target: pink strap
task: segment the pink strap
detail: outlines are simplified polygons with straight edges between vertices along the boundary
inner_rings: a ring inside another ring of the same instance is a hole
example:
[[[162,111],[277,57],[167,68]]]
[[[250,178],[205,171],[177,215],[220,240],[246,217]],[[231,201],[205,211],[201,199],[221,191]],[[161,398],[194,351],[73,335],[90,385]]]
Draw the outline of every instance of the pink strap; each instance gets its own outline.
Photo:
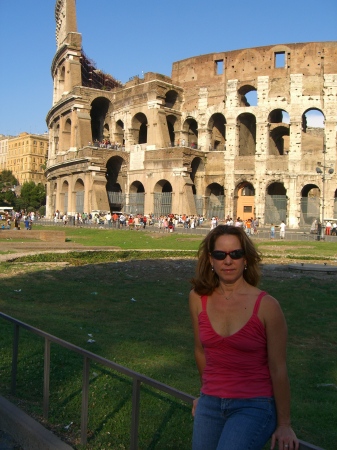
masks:
[[[207,295],[202,295],[201,298],[202,306],[202,310],[206,312],[207,298],[208,298]]]
[[[253,315],[257,315],[260,305],[262,299],[266,294],[267,296],[267,292],[263,291],[262,290],[258,297],[255,304],[253,312]]]

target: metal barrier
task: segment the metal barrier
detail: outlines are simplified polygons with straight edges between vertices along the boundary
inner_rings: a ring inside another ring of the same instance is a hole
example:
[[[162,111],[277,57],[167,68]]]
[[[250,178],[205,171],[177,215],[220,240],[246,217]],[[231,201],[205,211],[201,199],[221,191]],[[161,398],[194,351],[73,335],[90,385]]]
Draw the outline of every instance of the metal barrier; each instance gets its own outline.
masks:
[[[29,331],[45,339],[44,354],[44,371],[43,394],[43,418],[48,419],[49,403],[50,358],[50,344],[54,343],[83,356],[83,362],[82,399],[81,416],[81,444],[86,446],[87,440],[88,410],[89,392],[89,377],[90,361],[92,361],[114,370],[133,379],[132,404],[131,431],[131,441],[130,450],[138,450],[138,433],[140,402],[140,390],[141,382],[182,401],[191,405],[193,401],[194,397],[171,387],[156,380],[152,379],[86,350],[29,325],[3,313],[0,313],[0,317],[14,324],[14,329],[12,359],[11,384],[11,393],[15,396],[16,386],[18,357],[19,341],[19,331],[20,327]]]
[[[19,333],[20,327],[29,331],[43,338],[45,342],[44,351],[44,371],[43,394],[43,418],[48,419],[49,403],[50,358],[50,351],[51,343],[57,344],[82,356],[83,360],[82,399],[81,414],[81,444],[86,446],[87,440],[88,412],[89,390],[89,378],[90,360],[95,362],[132,378],[133,382],[132,401],[131,434],[130,450],[138,450],[138,434],[140,403],[140,391],[141,383],[146,384],[177,399],[181,400],[188,404],[192,405],[194,397],[158,381],[136,372],[77,346],[56,337],[5,314],[0,312],[0,318],[13,323],[14,327],[12,354],[11,387],[11,394],[15,395],[16,388],[19,342]],[[300,440],[300,446],[299,450],[324,450],[321,448]]]

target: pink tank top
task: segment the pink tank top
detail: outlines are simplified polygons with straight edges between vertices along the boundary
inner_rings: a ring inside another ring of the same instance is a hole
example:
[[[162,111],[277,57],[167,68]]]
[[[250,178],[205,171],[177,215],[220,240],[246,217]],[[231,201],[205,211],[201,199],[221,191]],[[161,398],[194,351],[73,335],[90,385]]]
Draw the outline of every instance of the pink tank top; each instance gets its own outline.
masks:
[[[201,296],[202,310],[198,317],[199,325],[199,336],[205,352],[206,364],[202,377],[202,392],[207,395],[216,396],[222,398],[240,398],[269,397],[273,396],[272,384],[268,365],[266,332],[264,327],[257,315],[262,297],[266,295],[266,292],[261,292],[256,301],[252,315],[246,324],[236,333],[227,337],[223,337],[217,334],[212,327],[206,309],[208,296]]]

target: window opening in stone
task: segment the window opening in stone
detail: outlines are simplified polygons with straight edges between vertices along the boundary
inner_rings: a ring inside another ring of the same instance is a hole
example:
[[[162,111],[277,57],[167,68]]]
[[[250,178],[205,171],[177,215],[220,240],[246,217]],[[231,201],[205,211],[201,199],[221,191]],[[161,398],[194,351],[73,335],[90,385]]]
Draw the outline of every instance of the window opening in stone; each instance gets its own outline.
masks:
[[[249,92],[245,95],[248,105],[249,103],[249,106],[257,106],[257,92],[258,91],[254,90]]]
[[[253,106],[257,106],[257,91],[255,87],[251,85],[244,85],[240,87],[238,91],[239,99],[241,106],[247,106],[245,107]]]
[[[285,56],[285,52],[276,52],[275,55],[275,68],[284,68],[285,66],[286,59]]]
[[[224,64],[223,60],[217,60],[216,62],[215,60],[216,68],[216,74],[218,75],[222,75],[223,73],[224,68]]]

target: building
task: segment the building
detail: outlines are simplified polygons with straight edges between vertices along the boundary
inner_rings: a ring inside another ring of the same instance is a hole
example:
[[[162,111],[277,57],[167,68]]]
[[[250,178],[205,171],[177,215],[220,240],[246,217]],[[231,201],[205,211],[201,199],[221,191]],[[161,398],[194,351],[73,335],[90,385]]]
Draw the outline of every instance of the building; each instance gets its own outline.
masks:
[[[7,167],[6,167],[8,148],[8,143],[9,137],[1,134],[0,137],[0,171],[6,170]]]
[[[47,216],[57,210],[71,214],[96,210],[121,210],[133,213],[153,213],[157,216],[170,213],[201,214],[206,216],[259,217],[263,224],[285,222],[292,228],[308,224],[320,215],[323,200],[326,217],[337,216],[336,139],[337,109],[337,42],[317,42],[275,45],[202,55],[173,63],[171,77],[155,73],[145,73],[143,78],[135,77],[124,85],[99,70],[83,52],[81,34],[77,31],[75,0],[57,0],[55,9],[57,49],[51,68],[54,84],[53,105],[47,115],[50,142],[47,169]],[[315,111],[324,117],[324,127],[311,127],[306,124],[309,111]],[[318,164],[324,168],[323,176],[315,171]],[[334,174],[325,173],[325,167],[334,168]]]
[[[46,166],[46,161],[48,154],[48,146],[49,140],[47,134],[40,135],[24,132],[16,136],[8,139],[8,148],[6,161],[4,169],[12,171],[21,186],[25,182],[33,181],[36,184],[40,183],[45,184],[46,180],[44,174]]]

